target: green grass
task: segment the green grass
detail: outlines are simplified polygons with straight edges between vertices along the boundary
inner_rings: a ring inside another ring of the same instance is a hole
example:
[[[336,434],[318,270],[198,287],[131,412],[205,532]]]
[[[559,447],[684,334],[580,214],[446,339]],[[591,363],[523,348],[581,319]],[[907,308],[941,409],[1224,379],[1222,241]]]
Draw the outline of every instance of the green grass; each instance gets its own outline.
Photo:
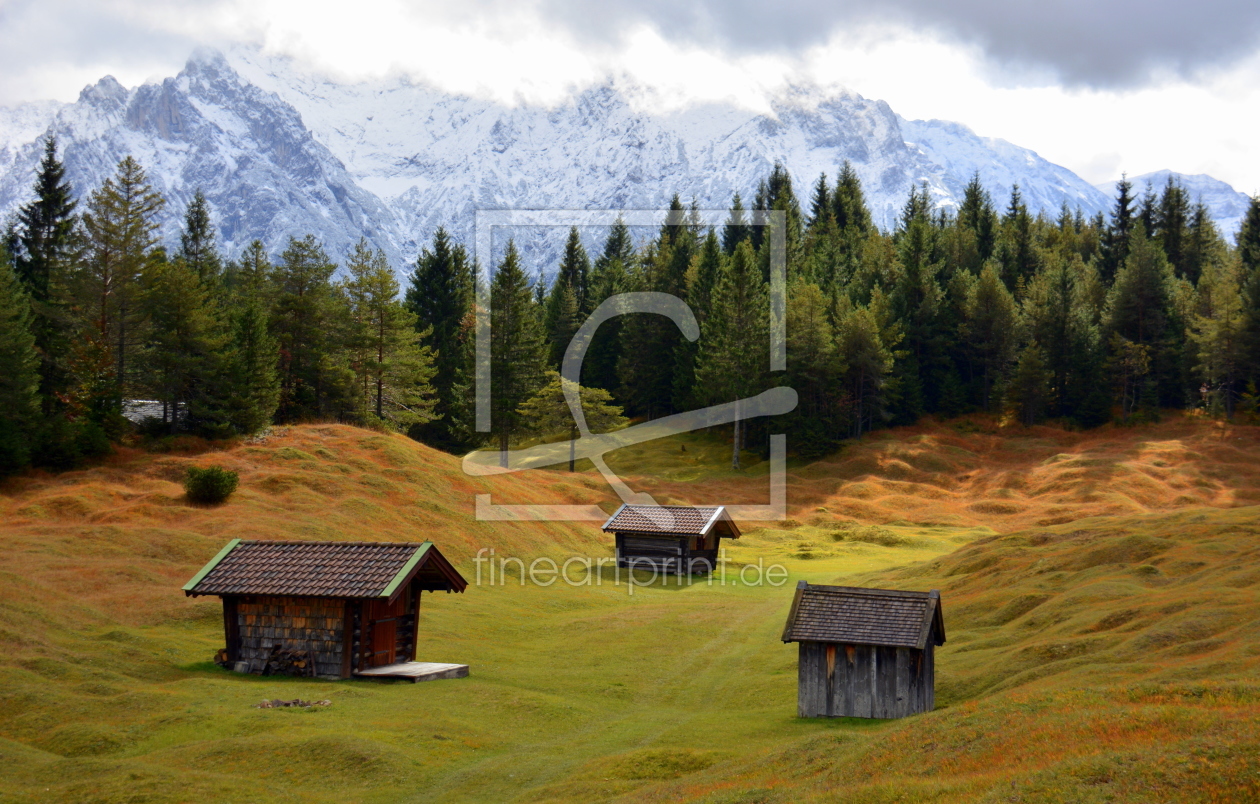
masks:
[[[0,799],[6,802],[479,802],[483,801],[936,802],[1255,801],[1260,788],[1260,508],[1242,508],[1096,518],[1002,534],[986,528],[859,522],[818,505],[794,507],[794,520],[747,529],[727,550],[726,578],[629,586],[612,573],[570,573],[581,585],[474,585],[464,594],[424,596],[419,658],[470,664],[468,679],[420,683],[272,679],[231,674],[207,662],[223,641],[218,599],[185,601],[178,586],[227,539],[262,521],[278,538],[312,529],[323,539],[340,535],[318,517],[363,517],[364,531],[339,536],[393,538],[409,522],[452,553],[462,573],[475,582],[472,547],[495,544],[499,556],[609,555],[608,541],[589,526],[470,522],[450,462],[379,436],[341,429],[300,431],[295,443],[237,449],[242,489],[221,509],[182,508],[162,500],[164,481],[128,479],[181,469],[152,461],[96,478],[79,477],[10,493],[9,511],[65,497],[79,502],[8,527],[0,574]],[[942,590],[948,642],[938,653],[938,710],[901,721],[796,718],[796,647],[778,641],[794,584],[799,580]],[[326,709],[256,709],[264,698],[332,700]],[[772,563],[788,570],[780,587],[738,583]],[[581,481],[548,472],[537,479],[581,490]],[[423,489],[428,508],[407,509],[408,489]],[[274,478],[285,478],[283,490],[259,490]],[[519,483],[506,491],[524,499],[529,487]]]

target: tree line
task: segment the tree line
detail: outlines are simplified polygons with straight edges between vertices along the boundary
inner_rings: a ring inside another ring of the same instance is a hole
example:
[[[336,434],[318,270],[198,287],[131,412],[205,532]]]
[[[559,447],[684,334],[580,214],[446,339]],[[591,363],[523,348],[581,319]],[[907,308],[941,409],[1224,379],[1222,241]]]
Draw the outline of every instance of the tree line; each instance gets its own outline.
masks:
[[[217,438],[253,432],[273,422],[339,420],[397,429],[451,452],[573,429],[556,372],[573,335],[597,305],[621,292],[658,290],[688,301],[702,332],[692,343],[664,316],[634,313],[604,323],[588,345],[581,380],[581,399],[595,430],[622,425],[628,416],[649,418],[748,397],[779,383],[797,389],[799,407],[781,419],[738,421],[731,430],[734,467],[743,448],[766,451],[769,431],[788,430],[790,448],[804,456],[820,455],[875,428],[974,411],[1000,413],[1029,424],[1051,417],[1080,427],[1158,417],[1160,409],[1201,407],[1220,417],[1255,411],[1260,370],[1260,199],[1253,199],[1235,245],[1225,242],[1204,208],[1173,180],[1138,197],[1123,179],[1109,214],[1090,217],[1064,206],[1056,217],[1030,213],[1016,185],[1000,211],[976,175],[957,209],[934,207],[927,186],[912,187],[893,231],[873,226],[860,183],[850,164],[817,180],[802,204],[787,171],[778,164],[759,185],[749,208],[737,193],[722,227],[707,227],[677,196],[657,234],[638,246],[624,222],[612,226],[593,260],[574,227],[554,276],[530,278],[512,241],[489,275],[491,434],[475,432],[473,398],[478,270],[464,247],[440,228],[419,256],[403,289],[383,254],[360,241],[340,271],[313,235],[294,239],[274,258],[256,241],[235,261],[220,255],[209,209],[199,192],[186,210],[179,246],[169,251],[158,240],[156,219],[165,203],[131,157],[79,206],[49,138],[31,200],[8,228],[0,258],[0,398],[9,414],[0,427],[0,468],[70,466],[124,436],[127,400],[157,399],[163,413],[144,426],[154,434],[182,431]],[[787,371],[769,372],[768,332],[771,210],[781,211],[787,248]]]

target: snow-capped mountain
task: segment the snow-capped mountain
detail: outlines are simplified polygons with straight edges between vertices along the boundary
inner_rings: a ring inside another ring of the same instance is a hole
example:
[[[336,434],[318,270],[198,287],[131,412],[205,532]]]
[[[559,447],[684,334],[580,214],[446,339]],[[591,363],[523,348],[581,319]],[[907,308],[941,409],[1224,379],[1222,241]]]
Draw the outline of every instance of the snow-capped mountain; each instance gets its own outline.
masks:
[[[71,184],[84,197],[110,175],[123,155],[135,155],[168,200],[163,233],[172,243],[192,192],[201,187],[216,215],[225,249],[234,254],[256,237],[277,253],[289,237],[314,233],[339,261],[362,235],[385,250],[400,272],[442,224],[470,246],[476,209],[661,209],[675,193],[706,208],[726,208],[737,191],[749,205],[758,183],[780,161],[792,172],[803,205],[819,173],[834,177],[846,159],[860,175],[876,223],[891,228],[912,184],[926,182],[937,205],[954,206],[976,170],[1001,208],[1015,182],[1032,210],[1056,214],[1063,203],[1091,214],[1108,206],[1109,196],[1068,171],[1006,141],[983,138],[958,123],[903,120],[886,103],[851,94],[797,86],[769,99],[770,114],[716,103],[663,113],[639,102],[643,89],[613,79],[580,92],[557,106],[511,105],[449,94],[401,79],[345,84],[300,70],[291,60],[240,49],[196,52],[178,76],[128,90],[107,76],[70,104],[36,103],[0,110],[0,217],[28,199],[45,131],[57,134]],[[549,274],[565,239],[563,231],[524,231],[528,262]]]
[[[83,90],[76,102],[55,108],[32,107],[0,116],[0,133],[18,136],[0,146],[0,212],[7,216],[30,197],[34,174],[43,149],[40,140],[45,131],[56,134],[70,185],[84,198],[114,172],[119,161],[129,153],[141,163],[153,184],[167,199],[162,232],[168,243],[177,243],[180,223],[195,190],[203,190],[215,215],[224,249],[233,254],[258,237],[274,252],[282,250],[289,234],[316,233],[338,259],[363,235],[400,262],[393,213],[379,198],[359,187],[340,161],[311,136],[297,112],[274,95],[241,80],[218,52],[196,53],[178,76],[128,90],[110,75]],[[42,129],[27,120],[37,120],[41,112],[48,118]]]
[[[1231,185],[1205,174],[1183,174],[1168,170],[1161,170],[1129,178],[1132,188],[1131,193],[1139,199],[1149,187],[1158,195],[1170,178],[1184,187],[1192,203],[1203,202],[1208,208],[1214,221],[1222,233],[1231,242],[1240,229],[1250,202],[1248,195],[1234,189]],[[1114,197],[1118,181],[1096,185],[1102,191]]]

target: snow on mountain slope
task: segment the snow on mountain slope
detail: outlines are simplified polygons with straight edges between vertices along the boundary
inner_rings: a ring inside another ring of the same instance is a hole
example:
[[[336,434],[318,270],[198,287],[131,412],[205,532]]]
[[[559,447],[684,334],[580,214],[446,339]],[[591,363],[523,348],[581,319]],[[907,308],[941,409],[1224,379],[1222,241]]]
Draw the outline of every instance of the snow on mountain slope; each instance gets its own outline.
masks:
[[[961,199],[966,185],[977,170],[982,184],[989,190],[997,207],[1002,210],[1008,202],[1013,185],[1018,184],[1024,202],[1032,211],[1043,211],[1053,216],[1065,202],[1073,211],[1078,207],[1087,215],[1107,210],[1109,197],[1067,169],[1049,162],[1036,153],[1000,139],[980,137],[963,124],[939,120],[909,121],[899,118],[906,140],[930,160],[944,168],[947,176],[946,183],[954,198]]]
[[[1226,239],[1232,241],[1239,231],[1250,201],[1249,197],[1225,182],[1204,174],[1183,174],[1165,169],[1130,178],[1133,196],[1139,198],[1145,193],[1148,186],[1158,195],[1170,177],[1186,189],[1192,203],[1204,202],[1213,219]],[[1110,197],[1115,197],[1117,182],[1109,182],[1096,186]]]
[[[345,85],[302,70],[291,61],[247,49],[197,52],[178,76],[128,90],[109,77],[86,89],[74,104],[31,104],[0,111],[0,217],[28,199],[44,130],[58,134],[71,183],[82,196],[99,186],[125,154],[134,154],[169,201],[163,233],[173,244],[186,204],[198,186],[207,194],[227,251],[234,254],[256,237],[277,253],[289,237],[313,232],[339,261],[361,235],[383,248],[401,273],[440,224],[470,246],[476,209],[661,209],[675,193],[706,208],[726,208],[737,191],[749,205],[759,183],[779,161],[791,171],[803,205],[819,172],[834,176],[847,159],[861,177],[875,222],[891,229],[912,185],[925,181],[936,204],[955,207],[976,170],[1000,208],[1017,182],[1030,209],[1056,215],[1063,202],[1091,213],[1107,207],[1107,195],[1068,171],[1008,142],[980,137],[959,123],[903,120],[885,102],[811,86],[793,86],[768,99],[768,115],[723,102],[662,113],[639,102],[645,90],[614,78],[586,89],[555,106],[513,105],[449,94],[401,78]],[[562,230],[518,231],[530,267],[550,274],[565,239]]]
[[[676,194],[703,207],[726,207],[736,191],[748,201],[777,160],[789,167],[803,204],[818,173],[826,172],[833,181],[841,163],[850,161],[862,179],[876,223],[891,229],[911,185],[926,181],[937,204],[956,206],[973,171],[979,169],[999,204],[1018,180],[1033,211],[1057,212],[1063,202],[1091,213],[1105,206],[1106,197],[1070,172],[1005,141],[982,139],[963,126],[935,121],[911,123],[900,118],[884,102],[810,87],[794,87],[771,99],[772,116],[721,103],[663,114],[635,107],[639,88],[608,80],[555,107],[507,106],[467,97],[454,97],[399,79],[343,85],[306,74],[287,59],[265,56],[254,50],[236,49],[227,58],[250,81],[277,93],[300,111],[315,137],[336,154],[361,184],[381,196],[396,211],[404,233],[404,250],[415,250],[437,225],[445,225],[462,238],[470,237],[474,209],[661,208]]]
[[[153,185],[167,198],[161,233],[168,244],[176,243],[184,211],[198,187],[204,192],[215,215],[224,249],[234,254],[257,237],[275,254],[283,249],[289,235],[317,234],[337,261],[364,235],[400,262],[392,213],[377,197],[357,186],[337,158],[311,137],[297,112],[273,95],[241,80],[218,52],[206,51],[195,54],[178,76],[127,90],[110,75],[84,90],[76,102],[57,109],[45,129],[56,134],[70,183],[83,198],[114,173],[118,162],[127,155],[133,155],[145,169]],[[6,216],[28,199],[41,150],[41,132],[28,126],[15,143],[7,140],[4,153],[13,153],[10,165],[0,176],[0,208]]]

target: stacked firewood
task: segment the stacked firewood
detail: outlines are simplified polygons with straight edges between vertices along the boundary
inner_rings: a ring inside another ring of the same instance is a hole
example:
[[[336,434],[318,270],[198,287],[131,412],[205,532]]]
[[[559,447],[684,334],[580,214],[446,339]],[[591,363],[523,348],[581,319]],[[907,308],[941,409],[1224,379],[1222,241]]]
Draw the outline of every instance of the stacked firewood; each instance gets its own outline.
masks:
[[[316,671],[314,657],[309,651],[301,650],[291,650],[278,646],[272,648],[262,671],[261,675],[316,676]]]

